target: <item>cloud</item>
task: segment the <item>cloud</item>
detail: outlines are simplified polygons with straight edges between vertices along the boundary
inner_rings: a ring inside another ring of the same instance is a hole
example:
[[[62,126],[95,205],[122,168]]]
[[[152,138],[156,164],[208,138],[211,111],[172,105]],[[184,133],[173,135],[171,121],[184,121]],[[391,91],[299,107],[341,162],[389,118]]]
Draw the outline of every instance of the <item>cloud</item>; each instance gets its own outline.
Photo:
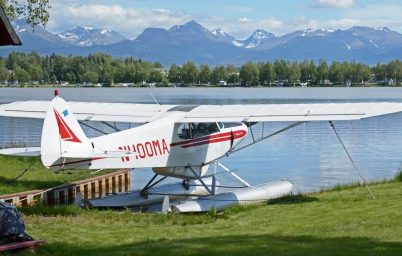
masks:
[[[386,26],[392,29],[402,30],[402,21],[399,17],[402,12],[402,5],[401,7],[390,4],[381,4],[362,6],[359,5],[354,8],[344,9],[334,18],[329,19],[321,18],[315,19],[303,16],[288,18],[252,18],[252,16],[228,17],[219,15],[197,14],[191,14],[181,11],[174,12],[166,9],[124,7],[118,4],[119,0],[110,5],[106,4],[102,4],[102,1],[96,1],[85,4],[80,4],[78,0],[66,0],[66,2],[56,0],[52,5],[51,14],[48,27],[52,32],[60,32],[75,26],[86,26],[112,29],[120,33],[130,39],[137,37],[145,28],[152,27],[158,27],[167,29],[178,24],[182,24],[194,19],[209,29],[217,28],[218,27],[237,38],[242,39],[248,37],[256,28],[262,28],[277,35],[281,35],[297,30],[301,30],[309,28],[315,29],[319,28],[328,29],[345,29],[355,26],[360,26],[381,27]],[[338,6],[345,6],[345,4],[356,4],[356,1],[338,0],[339,1],[321,0],[316,0],[313,2],[320,3],[338,2]]]
[[[126,8],[117,4],[111,5],[92,3],[80,5],[74,0],[70,0],[69,4],[60,4],[56,2],[52,7],[48,28],[54,32],[60,32],[71,28],[75,26],[84,26],[113,29],[130,39],[132,39],[139,35],[145,28],[152,27],[159,27],[167,29],[178,24],[183,24],[193,19],[210,29],[219,27],[237,37],[243,38],[249,35],[255,28],[263,28],[270,31],[279,32],[284,22],[273,18],[254,20],[245,17],[237,18],[230,18],[218,16],[198,15],[193,15],[183,12],[174,12],[164,9],[136,8]]]
[[[313,7],[324,8],[345,8],[352,7],[356,5],[356,0],[312,0],[311,6],[312,5]]]
[[[148,27],[159,27],[168,28],[171,26],[185,22],[192,18],[190,15],[179,12],[175,13],[165,9],[131,8],[126,8],[120,5],[84,4],[85,5],[72,4],[66,5],[57,3],[52,6],[48,28],[54,31],[62,31],[75,26],[88,26],[92,27],[113,29],[129,38],[132,38],[138,35],[144,29]]]

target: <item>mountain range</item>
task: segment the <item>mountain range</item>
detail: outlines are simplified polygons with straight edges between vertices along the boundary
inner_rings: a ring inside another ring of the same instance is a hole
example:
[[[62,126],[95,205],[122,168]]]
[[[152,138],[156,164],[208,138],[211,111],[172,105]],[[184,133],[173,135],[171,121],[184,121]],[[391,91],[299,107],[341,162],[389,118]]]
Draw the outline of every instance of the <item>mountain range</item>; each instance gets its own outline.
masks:
[[[102,28],[76,27],[61,33],[54,34],[39,25],[33,29],[22,20],[15,20],[13,25],[23,44],[22,46],[4,47],[0,48],[0,56],[6,56],[11,50],[26,52],[35,51],[41,54],[86,55],[96,52],[103,52],[116,57],[126,57],[131,56],[151,61],[158,61],[166,66],[176,63],[180,64],[188,61],[192,61],[198,64],[207,64],[211,65],[226,64],[240,65],[248,61],[271,61],[275,59],[284,59],[293,61],[326,59],[328,61],[354,61],[370,64],[402,58],[402,34],[387,28],[354,27],[344,30],[305,29],[279,36],[260,29],[255,30],[249,37],[243,40],[237,39],[219,28],[210,30],[195,21],[191,21],[181,25],[176,25],[167,30],[160,28],[146,28],[135,40],[128,40],[120,34],[114,31]]]

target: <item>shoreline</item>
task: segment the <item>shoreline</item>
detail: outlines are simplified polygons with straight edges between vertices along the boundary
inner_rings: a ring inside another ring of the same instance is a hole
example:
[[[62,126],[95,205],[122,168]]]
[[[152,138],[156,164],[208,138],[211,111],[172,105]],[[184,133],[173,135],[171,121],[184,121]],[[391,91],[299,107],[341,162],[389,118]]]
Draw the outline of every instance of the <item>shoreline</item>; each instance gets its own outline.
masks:
[[[302,89],[309,88],[353,88],[402,88],[402,86],[384,86],[377,84],[375,85],[363,85],[341,86],[218,86],[220,85],[212,86],[203,86],[199,85],[195,86],[62,86],[58,85],[56,86],[52,85],[34,86],[6,86],[0,85],[0,89],[20,89],[31,88],[43,89],[47,88],[47,89],[51,88],[58,89],[56,88],[69,89],[110,89],[114,88],[119,89],[117,88],[128,89],[144,89],[173,88],[171,89],[184,88],[206,89],[213,88],[227,89],[242,88],[246,89],[249,88],[261,88],[265,89],[282,88],[304,88]]]

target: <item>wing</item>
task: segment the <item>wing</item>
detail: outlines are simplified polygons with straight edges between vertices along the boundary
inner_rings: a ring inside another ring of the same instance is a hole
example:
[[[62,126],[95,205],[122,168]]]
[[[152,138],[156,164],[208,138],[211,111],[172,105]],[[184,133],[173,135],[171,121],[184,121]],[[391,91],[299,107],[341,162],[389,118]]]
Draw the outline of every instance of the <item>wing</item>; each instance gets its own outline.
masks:
[[[291,121],[313,121],[336,120],[354,120],[371,117],[395,113],[402,111],[402,103],[323,103],[321,104],[275,104],[253,105],[204,105],[196,108],[187,113],[181,121],[184,122],[248,122]]]
[[[355,120],[370,117],[390,114],[402,111],[402,103],[330,103],[308,104],[269,104],[247,105],[202,105],[198,106],[188,105],[168,105],[146,104],[116,103],[78,102],[69,102],[70,105],[75,115],[78,120],[116,122],[121,122],[144,123],[153,121],[166,114],[166,112],[176,111],[183,112],[182,117],[175,122],[235,122],[290,121],[313,121],[336,120]],[[0,116],[38,118],[44,118],[46,112],[49,104],[49,101],[29,101],[25,102],[16,102],[4,105],[0,105]]]
[[[68,102],[75,116],[79,120],[94,121],[117,122],[146,123],[156,119],[163,113],[176,106],[168,105],[146,104],[114,103],[81,102]],[[0,105],[0,116],[14,117],[37,118],[43,119],[49,106],[50,102],[48,101],[26,101],[24,102],[16,102],[4,105]]]

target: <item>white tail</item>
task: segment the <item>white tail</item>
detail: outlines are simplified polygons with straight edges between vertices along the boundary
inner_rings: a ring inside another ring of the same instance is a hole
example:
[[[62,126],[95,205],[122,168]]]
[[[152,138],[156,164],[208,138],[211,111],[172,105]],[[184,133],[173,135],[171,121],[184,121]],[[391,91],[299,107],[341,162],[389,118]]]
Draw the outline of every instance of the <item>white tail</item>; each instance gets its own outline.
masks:
[[[91,142],[89,141],[68,105],[62,98],[56,96],[51,102],[45,117],[42,131],[41,144],[41,159],[45,167],[53,169],[63,169],[65,164],[72,163],[75,161],[78,163],[85,162],[80,160],[91,158],[93,150]]]

